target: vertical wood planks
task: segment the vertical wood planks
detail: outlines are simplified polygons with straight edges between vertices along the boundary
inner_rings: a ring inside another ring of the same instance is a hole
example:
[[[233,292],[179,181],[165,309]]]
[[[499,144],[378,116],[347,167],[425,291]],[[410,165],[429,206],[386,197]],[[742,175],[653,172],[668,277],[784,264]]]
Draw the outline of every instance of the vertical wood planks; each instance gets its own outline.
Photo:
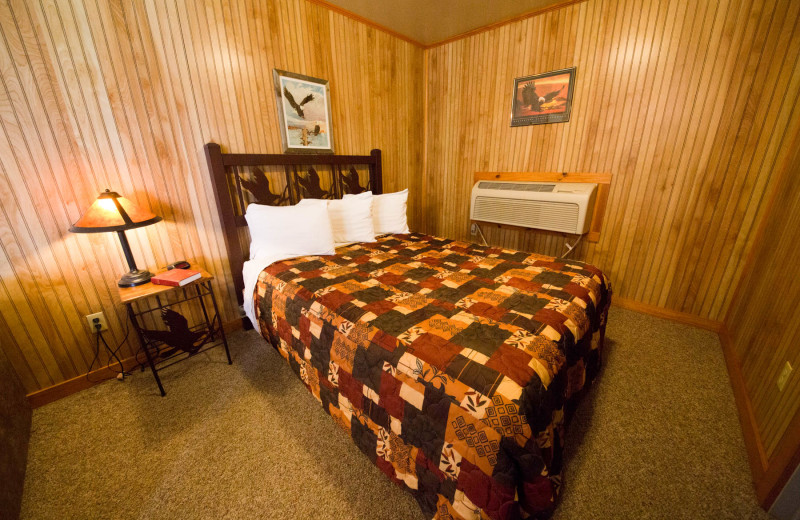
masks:
[[[207,141],[219,142],[228,151],[272,153],[281,152],[272,75],[273,67],[330,80],[334,137],[337,153],[367,154],[373,148],[382,148],[386,190],[403,189],[420,177],[422,150],[422,49],[315,4],[299,0],[256,1],[130,0],[1,0],[0,5],[0,329],[3,348],[29,393],[85,373],[93,356],[94,339],[82,316],[99,311],[106,312],[111,329],[106,337],[113,344],[123,341],[127,317],[119,304],[115,281],[127,268],[115,234],[75,235],[66,230],[107,186],[164,217],[164,222],[127,233],[138,265],[154,269],[182,257],[213,271],[225,322],[236,319],[238,312],[202,148]],[[134,350],[125,346],[122,356],[134,355]],[[422,215],[411,218],[416,226]]]
[[[624,298],[721,322],[743,267],[764,200],[798,94],[792,80],[798,67],[800,3],[783,0],[725,0],[692,5],[685,2],[624,2],[588,0],[427,50],[428,98],[425,184],[425,231],[468,240],[468,195],[475,171],[538,171],[611,172],[614,177],[600,243],[581,245],[580,258],[600,266],[610,277],[616,293]],[[573,66],[578,67],[573,112],[569,123],[510,128],[509,123],[513,78]],[[490,226],[485,231],[489,243],[555,255],[564,253],[564,236]]]
[[[800,117],[800,101],[794,107],[791,139],[787,139],[779,161],[765,216],[759,225],[755,246],[749,256],[746,269],[725,320],[733,357],[739,361],[741,378],[752,415],[753,431],[764,458],[756,468],[756,491],[762,503],[774,500],[781,483],[781,475],[787,475],[786,467],[793,455],[800,452],[800,435],[797,425],[800,421],[800,343],[800,320],[797,316],[797,309],[800,304],[800,279],[792,272],[797,263],[797,242],[800,238]],[[787,361],[795,368],[782,391],[777,387],[777,380]]]

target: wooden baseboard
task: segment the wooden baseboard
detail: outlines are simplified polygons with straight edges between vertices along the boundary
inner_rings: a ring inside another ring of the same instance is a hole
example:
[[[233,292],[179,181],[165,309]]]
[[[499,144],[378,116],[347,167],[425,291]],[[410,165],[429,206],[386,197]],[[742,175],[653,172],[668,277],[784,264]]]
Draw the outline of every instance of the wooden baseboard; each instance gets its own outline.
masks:
[[[722,322],[717,321],[687,313],[664,308],[657,306],[639,302],[625,298],[614,296],[612,298],[612,305],[616,305],[623,308],[640,312],[662,318],[712,331],[718,333],[722,330],[723,326]]]
[[[800,462],[800,410],[796,413],[791,423],[772,458],[767,456],[758,428],[752,404],[741,369],[741,364],[733,345],[730,333],[724,323],[623,298],[613,297],[612,303],[621,307],[713,331],[718,333],[735,400],[757,498],[760,505],[766,510],[770,508],[795,469]]]
[[[28,402],[33,409],[50,403],[103,382],[116,378],[119,366],[115,364],[110,367],[104,367],[59,383],[27,395]],[[226,334],[242,328],[242,319],[222,324]],[[124,370],[129,371],[140,364],[133,356],[122,360]]]
[[[787,484],[797,468],[800,467],[800,409],[795,414],[772,457],[763,478],[756,482],[756,494],[762,506],[766,509],[771,508],[786,484]]]
[[[761,437],[758,432],[757,425],[750,398],[745,385],[738,356],[734,350],[731,336],[724,324],[719,333],[723,352],[737,407],[740,422],[742,429],[754,483],[759,481],[767,469],[768,461]]]
[[[91,387],[95,385],[115,378],[119,368],[119,364],[113,364],[112,368],[104,367],[93,371],[59,383],[27,395],[28,401],[32,408],[37,408]],[[122,363],[125,371],[129,371],[138,365],[138,361],[133,356],[122,360]]]
[[[223,328],[226,334],[230,333],[243,327],[242,319],[237,319],[230,322],[223,323]]]
[[[747,452],[758,502],[766,511],[772,506],[784,486],[800,463],[800,411],[796,412],[790,424],[771,457],[767,456],[758,428],[752,405],[741,370],[741,364],[734,349],[732,338],[724,324],[719,335],[734,394]]]

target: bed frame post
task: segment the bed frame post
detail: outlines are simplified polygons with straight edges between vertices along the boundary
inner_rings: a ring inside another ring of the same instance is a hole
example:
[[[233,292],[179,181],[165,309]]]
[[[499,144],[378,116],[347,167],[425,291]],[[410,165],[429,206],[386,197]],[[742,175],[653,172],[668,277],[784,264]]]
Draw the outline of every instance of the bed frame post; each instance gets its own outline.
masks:
[[[204,146],[207,162],[214,184],[214,193],[218,211],[223,230],[230,268],[235,287],[243,287],[244,283],[242,271],[243,265],[243,256],[236,224],[234,209],[229,195],[228,184],[220,145],[213,143],[209,143]],[[240,306],[244,303],[243,296],[240,290],[236,290],[237,301]]]
[[[372,192],[376,194],[383,194],[382,181],[382,172],[381,149],[373,149],[370,154],[374,161],[369,167],[370,175],[370,187],[372,188]]]

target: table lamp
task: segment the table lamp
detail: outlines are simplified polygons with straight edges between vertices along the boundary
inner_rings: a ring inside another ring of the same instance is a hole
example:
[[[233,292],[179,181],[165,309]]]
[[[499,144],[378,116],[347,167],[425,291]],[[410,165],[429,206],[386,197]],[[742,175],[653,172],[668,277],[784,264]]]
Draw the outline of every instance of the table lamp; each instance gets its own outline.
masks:
[[[119,287],[132,287],[144,284],[150,281],[152,275],[149,271],[137,269],[126,235],[125,230],[138,228],[159,222],[162,218],[146,210],[142,210],[129,200],[112,191],[106,189],[71,227],[70,231],[76,233],[95,233],[116,231],[122,246],[130,271],[117,281]]]

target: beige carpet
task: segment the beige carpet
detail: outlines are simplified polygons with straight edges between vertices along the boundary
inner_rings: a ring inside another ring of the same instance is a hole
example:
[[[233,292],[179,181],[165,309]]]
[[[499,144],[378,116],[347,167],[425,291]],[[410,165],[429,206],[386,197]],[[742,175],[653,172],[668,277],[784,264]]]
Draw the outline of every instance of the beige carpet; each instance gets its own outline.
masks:
[[[414,499],[392,483],[358,451],[296,378],[282,358],[252,331],[232,334],[233,367],[226,364],[221,348],[168,368],[162,374],[168,397],[160,398],[150,373],[138,374],[122,383],[113,381],[35,410],[22,510],[22,518],[295,519],[315,518],[394,519],[423,519]],[[714,334],[616,308],[610,314],[605,367],[597,384],[579,408],[569,431],[565,491],[555,519],[652,518],[769,518],[756,504],[734,402],[718,340]]]

